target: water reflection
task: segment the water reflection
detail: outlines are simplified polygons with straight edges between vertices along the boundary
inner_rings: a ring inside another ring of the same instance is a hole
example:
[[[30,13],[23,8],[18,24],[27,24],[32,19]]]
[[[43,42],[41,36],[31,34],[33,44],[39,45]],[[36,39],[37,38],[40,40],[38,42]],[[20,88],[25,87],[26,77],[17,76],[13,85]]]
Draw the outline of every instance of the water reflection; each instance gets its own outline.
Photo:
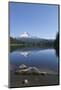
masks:
[[[26,57],[30,55],[31,52],[29,51],[20,51],[19,53],[24,56]]]
[[[49,49],[50,48],[21,48],[11,47],[10,50],[11,53],[15,51],[19,51],[19,55],[20,54],[26,57],[30,55],[32,52],[33,51],[37,51]],[[59,50],[55,48],[51,48],[55,50],[55,54],[58,58],[59,56]]]
[[[34,67],[32,66],[39,68],[46,69],[55,70],[53,71],[58,71],[58,58],[55,56],[58,56],[57,52],[58,53],[56,49],[45,49],[35,48],[37,49],[31,48],[22,48],[20,49],[16,49],[11,51],[10,56],[10,60],[11,64],[15,65],[16,66],[23,64],[28,65],[26,66]]]
[[[59,56],[59,51],[60,50],[56,49],[55,50],[56,53],[55,53],[58,58]]]

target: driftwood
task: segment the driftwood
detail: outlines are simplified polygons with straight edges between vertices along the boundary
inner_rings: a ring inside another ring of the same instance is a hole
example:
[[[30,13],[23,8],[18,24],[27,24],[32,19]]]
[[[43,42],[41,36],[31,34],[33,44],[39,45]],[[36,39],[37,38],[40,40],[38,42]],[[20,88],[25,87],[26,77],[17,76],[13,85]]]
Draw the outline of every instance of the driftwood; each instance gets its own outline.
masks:
[[[23,64],[19,66],[18,71],[17,69],[15,73],[18,74],[23,74],[23,75],[27,74],[34,75],[32,74],[37,75],[42,75],[43,76],[47,74],[47,72],[41,72],[38,68],[34,67],[27,67],[27,66]]]

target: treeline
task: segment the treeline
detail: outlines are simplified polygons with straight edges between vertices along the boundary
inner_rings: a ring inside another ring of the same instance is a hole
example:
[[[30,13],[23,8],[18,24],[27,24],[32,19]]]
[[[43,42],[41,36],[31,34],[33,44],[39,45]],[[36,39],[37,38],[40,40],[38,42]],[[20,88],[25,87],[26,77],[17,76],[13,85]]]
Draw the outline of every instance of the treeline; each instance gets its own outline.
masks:
[[[54,47],[56,51],[56,53],[59,57],[59,33],[57,33],[56,38],[54,42]]]
[[[13,44],[20,44],[20,46],[35,47],[42,47],[40,48],[45,47],[53,47],[53,40],[48,40],[42,39],[44,40],[40,39],[33,39],[35,40],[29,39],[30,40],[26,39],[22,40],[20,38],[20,40],[10,37],[10,42],[11,46]]]
[[[59,33],[57,33],[56,38],[54,42],[54,47],[58,49],[59,49]]]

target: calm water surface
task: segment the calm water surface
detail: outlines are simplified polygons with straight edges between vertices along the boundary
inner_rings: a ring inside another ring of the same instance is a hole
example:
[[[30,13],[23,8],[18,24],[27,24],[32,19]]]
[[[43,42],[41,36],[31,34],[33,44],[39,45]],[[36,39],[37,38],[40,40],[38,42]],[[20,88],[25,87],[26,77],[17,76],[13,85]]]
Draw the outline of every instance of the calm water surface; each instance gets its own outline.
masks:
[[[40,49],[28,49],[24,48],[26,49],[15,50],[11,52],[10,53],[10,65],[11,65],[14,67],[11,69],[15,71],[17,67],[18,69],[19,65],[24,64],[28,66],[33,66],[39,68],[43,70],[50,70],[56,72],[58,72],[58,55],[57,57],[55,49],[42,49],[44,50]]]

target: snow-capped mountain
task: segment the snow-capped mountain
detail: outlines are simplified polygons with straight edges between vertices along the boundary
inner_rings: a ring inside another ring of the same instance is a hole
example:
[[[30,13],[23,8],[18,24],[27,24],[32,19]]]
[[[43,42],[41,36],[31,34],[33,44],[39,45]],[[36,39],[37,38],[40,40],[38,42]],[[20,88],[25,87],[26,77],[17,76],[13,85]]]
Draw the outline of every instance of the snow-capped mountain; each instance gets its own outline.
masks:
[[[20,34],[20,36],[13,41],[17,40],[15,41],[18,43],[29,44],[29,45],[33,44],[31,45],[36,44],[44,43],[42,44],[46,43],[50,43],[54,41],[51,40],[43,39],[36,37],[32,36],[27,32],[23,32],[25,33]]]
[[[16,39],[23,42],[27,42],[30,43],[33,42],[31,43],[35,42],[33,43],[40,42],[40,38],[32,36],[27,32],[23,32],[25,33],[20,34],[20,36]]]
[[[30,34],[27,32],[25,32],[21,34],[20,37],[21,38],[31,38]]]

